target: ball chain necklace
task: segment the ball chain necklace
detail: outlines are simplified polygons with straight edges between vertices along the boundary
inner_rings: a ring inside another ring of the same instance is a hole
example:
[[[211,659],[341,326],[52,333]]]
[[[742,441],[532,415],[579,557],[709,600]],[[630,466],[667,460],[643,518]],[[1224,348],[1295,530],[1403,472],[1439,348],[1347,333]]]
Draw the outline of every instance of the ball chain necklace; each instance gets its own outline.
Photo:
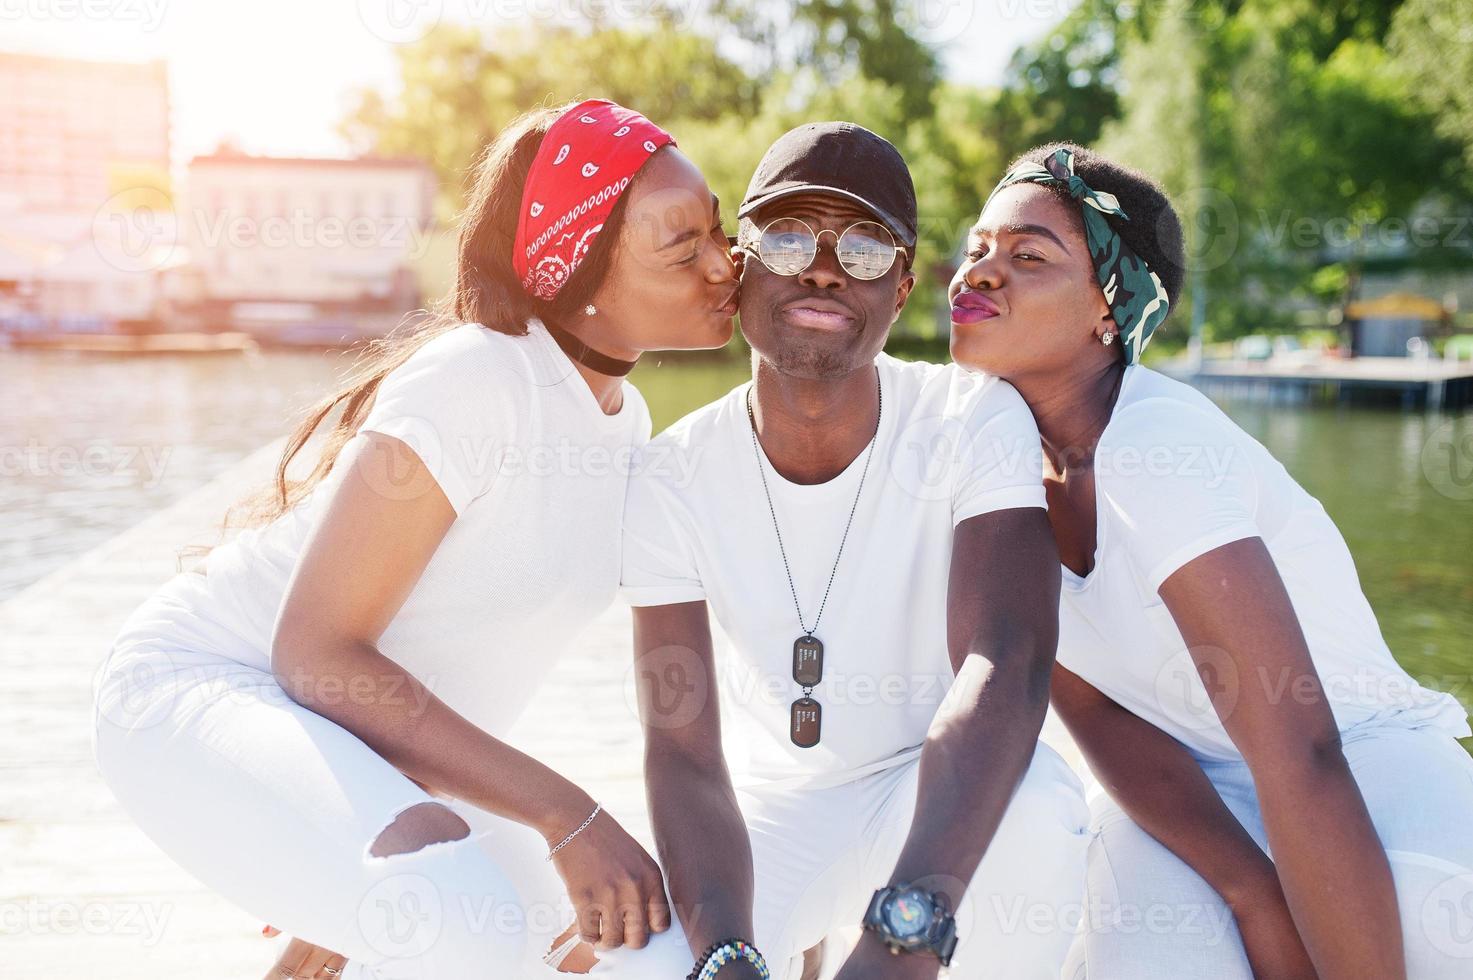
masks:
[[[765,474],[752,401],[752,386],[747,390],[746,405],[754,452],[798,619],[802,634],[793,644],[792,676],[804,693],[792,703],[790,711],[790,738],[798,747],[811,748],[818,744],[821,736],[822,706],[812,695],[813,689],[822,681],[824,662],[824,644],[814,635],[818,628],[857,508],[878,437],[882,415],[882,388],[876,371],[877,415],[875,430],[869,445],[856,494],[813,627],[806,626],[783,541],[773,501]]]

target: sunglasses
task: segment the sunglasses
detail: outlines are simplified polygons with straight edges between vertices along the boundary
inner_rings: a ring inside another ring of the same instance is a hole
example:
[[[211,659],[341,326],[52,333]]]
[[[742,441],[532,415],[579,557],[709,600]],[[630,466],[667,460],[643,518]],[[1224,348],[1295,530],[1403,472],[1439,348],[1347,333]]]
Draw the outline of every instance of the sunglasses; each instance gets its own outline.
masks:
[[[893,235],[883,224],[868,220],[856,222],[839,234],[830,230],[817,232],[801,218],[786,217],[776,219],[765,226],[754,240],[743,243],[737,236],[727,236],[731,246],[754,255],[775,275],[796,276],[811,266],[818,254],[820,238],[826,234],[835,235],[834,248],[841,266],[853,278],[866,281],[880,278],[890,271],[898,255],[908,255],[907,249],[897,244]]]

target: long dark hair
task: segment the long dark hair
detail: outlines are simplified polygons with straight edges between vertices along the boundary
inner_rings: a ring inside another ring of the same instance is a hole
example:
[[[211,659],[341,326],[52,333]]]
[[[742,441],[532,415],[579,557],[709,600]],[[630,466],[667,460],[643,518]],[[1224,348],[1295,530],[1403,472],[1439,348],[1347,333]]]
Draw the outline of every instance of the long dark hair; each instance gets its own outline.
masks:
[[[552,124],[571,106],[532,110],[512,122],[488,145],[474,167],[474,181],[461,217],[454,290],[430,311],[419,311],[388,336],[370,343],[337,390],[314,404],[288,439],[271,486],[235,506],[226,519],[226,525],[260,526],[287,512],[329,473],[343,447],[356,433],[373,406],[375,395],[384,378],[431,340],[465,322],[508,334],[525,335],[529,318],[536,317],[556,323],[570,321],[589,302],[608,275],[623,224],[628,191],[619,200],[585,258],[553,301],[546,301],[527,295],[511,265],[525,182],[540,146]],[[312,471],[296,481],[287,477],[289,465],[330,415],[341,408],[341,413],[328,431],[325,445]]]

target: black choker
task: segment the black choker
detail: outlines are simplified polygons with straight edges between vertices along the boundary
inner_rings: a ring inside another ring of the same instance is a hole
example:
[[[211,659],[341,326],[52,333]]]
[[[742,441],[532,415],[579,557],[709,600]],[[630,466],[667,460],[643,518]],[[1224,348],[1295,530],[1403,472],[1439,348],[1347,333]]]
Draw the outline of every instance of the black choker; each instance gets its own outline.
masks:
[[[547,321],[543,321],[548,331],[558,345],[570,359],[601,374],[614,377],[625,377],[637,366],[637,361],[624,361],[601,353],[591,348],[583,341],[565,330]]]

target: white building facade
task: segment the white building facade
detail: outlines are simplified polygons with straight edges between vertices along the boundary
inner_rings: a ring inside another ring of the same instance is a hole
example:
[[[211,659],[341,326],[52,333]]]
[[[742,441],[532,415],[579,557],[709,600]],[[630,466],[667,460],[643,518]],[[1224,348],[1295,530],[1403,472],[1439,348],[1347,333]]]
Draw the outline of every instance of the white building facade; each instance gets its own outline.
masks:
[[[431,170],[419,160],[376,158],[340,159],[261,157],[225,152],[191,160],[184,206],[179,211],[180,240],[206,302],[243,327],[260,320],[264,330],[273,318],[291,322],[348,320],[403,315],[421,302],[413,265],[427,249],[433,225],[434,178]]]

